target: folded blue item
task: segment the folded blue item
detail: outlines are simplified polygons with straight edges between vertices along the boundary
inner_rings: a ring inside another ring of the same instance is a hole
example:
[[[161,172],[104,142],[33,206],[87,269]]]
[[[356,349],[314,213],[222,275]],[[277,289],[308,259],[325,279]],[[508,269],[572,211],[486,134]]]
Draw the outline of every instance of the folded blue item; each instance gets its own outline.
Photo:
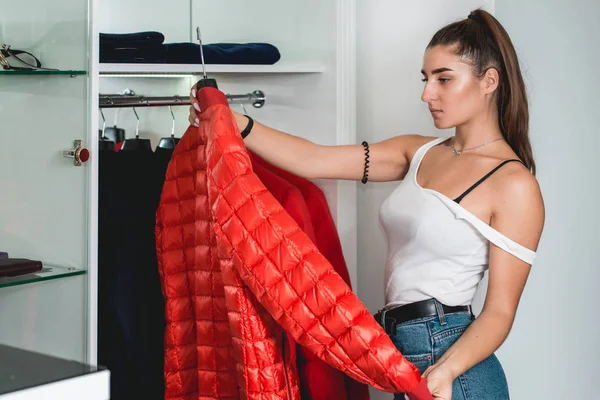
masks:
[[[8,254],[9,253],[5,252],[0,251],[0,259],[8,259]]]
[[[145,32],[125,33],[121,34],[115,33],[99,33],[99,39],[100,49],[107,48],[149,46],[162,45],[165,38],[162,33],[154,31],[143,31]]]
[[[244,44],[228,43],[204,44],[203,46],[204,59],[206,64],[264,64],[268,65],[275,64],[281,57],[277,48],[273,45],[266,43],[248,43]],[[182,64],[200,64],[201,60],[199,48],[199,44],[189,43],[172,43],[164,45],[168,48],[167,57],[167,63]]]
[[[180,64],[201,64],[199,45],[192,43],[168,43],[168,44],[149,46],[122,46],[116,47],[106,46],[100,47],[100,62],[105,63],[157,63]],[[281,57],[278,49],[273,45],[266,43],[249,43],[243,44],[229,43],[203,44],[204,59],[206,64],[248,64],[271,65],[279,61]]]

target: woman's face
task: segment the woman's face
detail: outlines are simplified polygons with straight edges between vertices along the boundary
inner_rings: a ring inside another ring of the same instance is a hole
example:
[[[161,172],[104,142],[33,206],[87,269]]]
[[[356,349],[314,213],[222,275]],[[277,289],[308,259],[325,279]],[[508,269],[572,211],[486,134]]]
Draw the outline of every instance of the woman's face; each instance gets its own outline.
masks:
[[[471,65],[454,54],[451,46],[436,46],[426,50],[424,55],[422,72],[425,85],[421,98],[428,105],[436,127],[440,129],[452,128],[466,123],[478,115],[485,112],[488,105],[486,101],[486,94],[490,91],[485,89],[484,80],[475,76]]]

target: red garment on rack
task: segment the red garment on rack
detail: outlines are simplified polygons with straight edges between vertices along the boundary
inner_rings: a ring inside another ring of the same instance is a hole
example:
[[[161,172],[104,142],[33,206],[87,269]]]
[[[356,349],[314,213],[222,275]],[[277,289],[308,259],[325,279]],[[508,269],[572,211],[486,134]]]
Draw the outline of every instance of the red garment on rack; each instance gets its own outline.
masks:
[[[315,238],[314,242],[319,250],[331,264],[335,270],[349,287],[352,288],[350,277],[343,253],[337,229],[329,208],[327,200],[322,190],[315,184],[309,180],[298,176],[281,169],[269,163],[256,154],[249,152],[253,167],[258,164],[281,177],[299,189],[305,201],[312,223]],[[310,353],[306,352],[301,354],[308,361],[299,360],[298,370],[301,375],[301,384],[304,380],[309,383],[307,390],[308,398],[315,400],[327,399],[370,400],[368,386],[345,375],[345,387],[340,387],[337,376],[330,371],[331,367],[318,362],[318,358]],[[303,385],[303,389],[307,386]]]
[[[287,335],[329,364],[356,379],[388,392],[407,392],[412,400],[432,399],[416,366],[406,360],[366,309],[306,235],[266,189],[255,174],[224,94],[214,88],[203,88],[197,92],[201,110],[199,128],[189,128],[172,155],[157,215],[156,238],[159,268],[166,305],[165,361],[166,397],[173,400],[194,399],[299,399],[297,376],[286,339]]]

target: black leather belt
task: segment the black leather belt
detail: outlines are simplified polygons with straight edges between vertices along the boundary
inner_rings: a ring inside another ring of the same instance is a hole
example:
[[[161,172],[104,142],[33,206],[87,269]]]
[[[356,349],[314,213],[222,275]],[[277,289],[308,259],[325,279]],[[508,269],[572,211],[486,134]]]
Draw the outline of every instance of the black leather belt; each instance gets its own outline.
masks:
[[[413,303],[387,310],[380,310],[373,316],[377,321],[385,330],[389,334],[395,334],[396,325],[405,322],[416,319],[438,315],[436,304],[440,306],[444,314],[448,314],[462,312],[467,312],[472,313],[470,306],[447,306],[435,301],[434,299],[431,299]],[[385,321],[381,320],[385,312]]]

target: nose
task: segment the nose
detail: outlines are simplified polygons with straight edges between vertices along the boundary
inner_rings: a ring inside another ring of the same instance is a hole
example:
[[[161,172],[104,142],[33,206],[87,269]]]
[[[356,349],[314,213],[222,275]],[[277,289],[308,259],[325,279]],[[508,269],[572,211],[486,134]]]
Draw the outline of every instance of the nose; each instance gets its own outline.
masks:
[[[432,85],[430,85],[430,82],[426,82],[425,86],[422,93],[421,98],[422,101],[427,103],[433,100],[435,100],[436,96],[436,94]]]

